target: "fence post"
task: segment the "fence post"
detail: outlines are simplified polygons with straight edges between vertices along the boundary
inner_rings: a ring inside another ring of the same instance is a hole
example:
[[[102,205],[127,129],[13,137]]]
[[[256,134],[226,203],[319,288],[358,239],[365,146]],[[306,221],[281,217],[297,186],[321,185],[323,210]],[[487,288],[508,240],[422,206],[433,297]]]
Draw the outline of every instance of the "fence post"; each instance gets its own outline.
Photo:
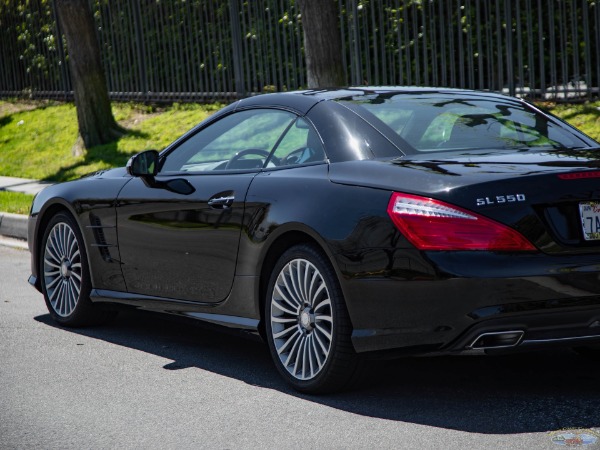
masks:
[[[506,71],[509,93],[512,97],[516,94],[515,85],[515,81],[513,63],[513,45],[512,22],[512,6],[510,0],[505,0],[505,20],[506,28],[505,26],[506,34],[506,62],[507,66]],[[501,85],[499,89],[502,89]]]
[[[55,23],[55,30],[57,41],[57,45],[59,56],[60,63],[61,67],[61,78],[64,95],[64,99],[68,100],[70,96],[70,92],[69,80],[67,70],[67,62],[65,56],[62,36],[62,32],[57,11],[56,6],[56,2],[52,0],[52,6]]]
[[[229,0],[230,8],[233,59],[235,84],[237,96],[239,98],[245,96],[245,90],[242,63],[242,52],[241,29],[238,0]]]
[[[137,46],[138,71],[140,79],[141,95],[142,99],[146,99],[149,91],[145,53],[145,46],[143,34],[143,29],[141,25],[140,6],[140,2],[134,0],[133,5],[134,15],[134,25],[137,43],[136,48]]]

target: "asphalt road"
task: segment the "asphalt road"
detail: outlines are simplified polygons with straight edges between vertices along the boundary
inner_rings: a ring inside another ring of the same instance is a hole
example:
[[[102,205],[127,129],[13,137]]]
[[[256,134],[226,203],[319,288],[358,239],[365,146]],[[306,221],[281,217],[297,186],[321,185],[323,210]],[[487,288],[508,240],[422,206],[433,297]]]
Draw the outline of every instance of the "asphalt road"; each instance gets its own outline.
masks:
[[[564,430],[581,429],[576,433],[600,433],[600,364],[567,351],[498,357],[415,358],[374,364],[368,384],[358,391],[330,396],[304,396],[291,391],[280,379],[270,361],[267,347],[260,343],[141,313],[126,312],[109,326],[85,329],[64,329],[52,324],[40,294],[28,285],[29,253],[0,246],[0,449],[131,448],[385,448],[432,449],[564,449],[551,438],[569,434]],[[600,449],[599,441],[579,448]]]

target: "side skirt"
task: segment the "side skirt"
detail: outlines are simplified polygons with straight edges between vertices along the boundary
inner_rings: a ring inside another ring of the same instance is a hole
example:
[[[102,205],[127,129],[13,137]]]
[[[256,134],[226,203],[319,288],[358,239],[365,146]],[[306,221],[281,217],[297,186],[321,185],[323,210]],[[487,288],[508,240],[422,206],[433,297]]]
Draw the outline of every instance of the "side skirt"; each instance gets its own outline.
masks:
[[[257,300],[253,294],[258,278],[249,276],[245,277],[236,277],[233,288],[229,296],[223,301],[215,303],[205,302],[198,302],[150,296],[126,292],[98,289],[93,289],[90,295],[92,302],[99,303],[111,303],[131,306],[139,309],[164,313],[190,318],[246,332],[257,333],[261,319]]]

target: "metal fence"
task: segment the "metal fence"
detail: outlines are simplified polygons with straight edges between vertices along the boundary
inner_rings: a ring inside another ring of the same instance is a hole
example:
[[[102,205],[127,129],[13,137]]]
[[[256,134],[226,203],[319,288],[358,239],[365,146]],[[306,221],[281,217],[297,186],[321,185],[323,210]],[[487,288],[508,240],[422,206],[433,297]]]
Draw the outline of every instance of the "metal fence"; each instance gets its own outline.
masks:
[[[371,84],[429,85],[493,90],[536,98],[562,100],[586,99],[598,96],[600,83],[600,2],[593,0],[338,0],[344,59],[349,83],[354,85]],[[226,100],[254,93],[304,88],[306,82],[302,42],[302,18],[295,0],[90,0],[98,30],[109,90],[113,99],[147,101],[189,101]],[[68,56],[53,2],[49,0],[6,0],[0,4],[0,96],[71,99],[72,93],[68,68]]]

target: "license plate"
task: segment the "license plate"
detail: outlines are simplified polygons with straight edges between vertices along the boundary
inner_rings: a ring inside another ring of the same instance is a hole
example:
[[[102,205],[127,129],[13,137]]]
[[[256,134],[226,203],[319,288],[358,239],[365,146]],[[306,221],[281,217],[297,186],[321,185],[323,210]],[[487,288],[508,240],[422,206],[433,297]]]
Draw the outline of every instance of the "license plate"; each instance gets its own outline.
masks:
[[[596,240],[600,240],[600,202],[585,202],[579,204],[579,207],[581,219],[584,238],[587,241]]]

